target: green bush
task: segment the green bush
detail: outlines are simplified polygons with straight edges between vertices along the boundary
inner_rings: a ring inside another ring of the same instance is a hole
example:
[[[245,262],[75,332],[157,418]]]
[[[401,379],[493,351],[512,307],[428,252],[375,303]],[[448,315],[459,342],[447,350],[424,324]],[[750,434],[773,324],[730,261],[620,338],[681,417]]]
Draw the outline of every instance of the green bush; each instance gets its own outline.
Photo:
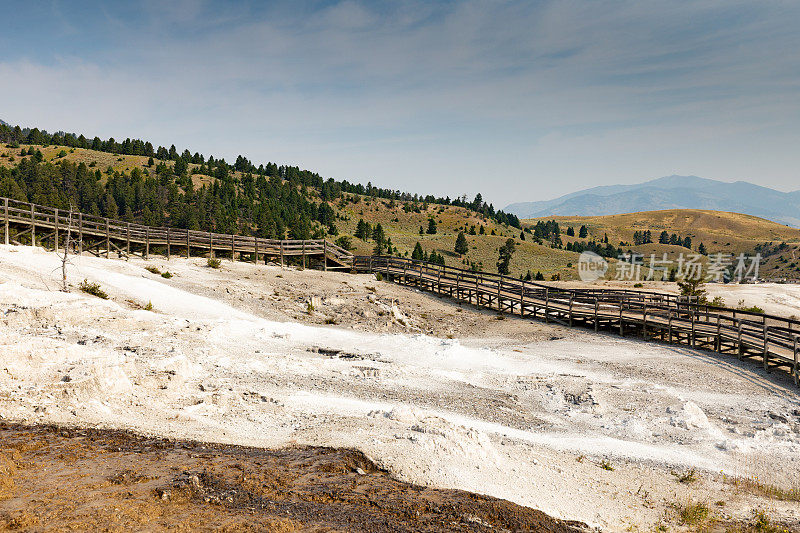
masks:
[[[157,275],[161,274],[160,270],[157,267],[153,266],[148,266],[144,268],[149,272]]]
[[[221,267],[221,262],[219,259],[215,258],[208,258],[207,262],[207,266],[211,268],[218,269]]]
[[[107,293],[103,291],[99,284],[90,282],[86,278],[80,283],[79,288],[82,292],[98,297],[102,299],[108,299]]]
[[[167,279],[169,279],[173,277],[173,275],[168,271],[164,271],[166,272],[161,273],[161,277]]]

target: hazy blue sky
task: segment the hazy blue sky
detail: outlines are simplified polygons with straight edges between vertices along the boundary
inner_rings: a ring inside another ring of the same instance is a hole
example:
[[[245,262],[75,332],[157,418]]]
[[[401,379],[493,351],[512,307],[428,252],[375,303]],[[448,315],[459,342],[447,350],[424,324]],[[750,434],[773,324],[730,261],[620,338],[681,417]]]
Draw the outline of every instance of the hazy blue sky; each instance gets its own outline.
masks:
[[[692,174],[731,181],[742,179],[785,190],[800,189],[800,2],[752,1],[653,2],[639,0],[606,2],[358,2],[214,3],[185,1],[126,3],[20,2],[6,8],[0,24],[0,117],[8,122],[120,139],[137,137],[233,160],[240,152],[255,162],[293,163],[331,177],[420,192],[454,196],[481,192],[499,208],[513,201],[546,199],[592,185],[635,182],[670,174]]]

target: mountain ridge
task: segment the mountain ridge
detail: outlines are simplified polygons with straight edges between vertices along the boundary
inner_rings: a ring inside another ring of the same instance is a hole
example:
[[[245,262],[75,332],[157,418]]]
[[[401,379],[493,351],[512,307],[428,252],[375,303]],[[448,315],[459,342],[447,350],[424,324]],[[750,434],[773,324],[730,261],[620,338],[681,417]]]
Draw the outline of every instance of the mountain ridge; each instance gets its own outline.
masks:
[[[600,186],[574,192],[552,200],[509,204],[504,210],[523,218],[536,218],[550,216],[574,216],[607,215],[669,209],[699,209],[734,212],[757,216],[793,227],[800,227],[800,191],[784,192],[744,181],[727,182],[694,176],[670,175],[637,184]]]

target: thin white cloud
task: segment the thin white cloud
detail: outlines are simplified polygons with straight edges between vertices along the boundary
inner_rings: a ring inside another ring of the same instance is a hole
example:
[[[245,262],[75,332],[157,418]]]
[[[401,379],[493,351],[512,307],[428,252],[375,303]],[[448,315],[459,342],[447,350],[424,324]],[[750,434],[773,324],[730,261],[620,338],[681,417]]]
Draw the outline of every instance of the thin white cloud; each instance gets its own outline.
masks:
[[[26,60],[23,49],[0,60],[0,99],[14,104],[0,114],[8,121],[110,136],[137,136],[232,158],[240,152],[255,160],[293,162],[336,177],[440,194],[481,191],[498,205],[521,198],[520,183],[536,198],[553,196],[588,183],[631,181],[677,172],[733,179],[748,178],[785,188],[793,186],[800,157],[783,152],[798,140],[800,65],[799,8],[791,5],[732,2],[651,3],[647,2],[464,2],[451,4],[393,3],[379,6],[348,0],[315,12],[295,11],[286,4],[260,13],[252,6],[217,10],[213,4],[182,2],[165,10],[157,3],[144,4],[146,28],[121,19],[106,53],[57,58],[41,63]]]

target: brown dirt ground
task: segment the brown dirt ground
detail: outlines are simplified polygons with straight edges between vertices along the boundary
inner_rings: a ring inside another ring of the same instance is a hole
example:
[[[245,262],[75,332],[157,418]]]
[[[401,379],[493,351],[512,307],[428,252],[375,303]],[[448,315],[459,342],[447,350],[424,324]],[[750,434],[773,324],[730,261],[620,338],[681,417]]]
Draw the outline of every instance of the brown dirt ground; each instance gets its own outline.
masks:
[[[0,424],[0,530],[49,531],[198,531],[480,531],[499,530],[567,533],[586,530],[583,524],[554,519],[541,512],[502,500],[461,491],[432,489],[398,482],[360,453],[354,450],[308,447],[271,450],[142,437],[119,431]]]

